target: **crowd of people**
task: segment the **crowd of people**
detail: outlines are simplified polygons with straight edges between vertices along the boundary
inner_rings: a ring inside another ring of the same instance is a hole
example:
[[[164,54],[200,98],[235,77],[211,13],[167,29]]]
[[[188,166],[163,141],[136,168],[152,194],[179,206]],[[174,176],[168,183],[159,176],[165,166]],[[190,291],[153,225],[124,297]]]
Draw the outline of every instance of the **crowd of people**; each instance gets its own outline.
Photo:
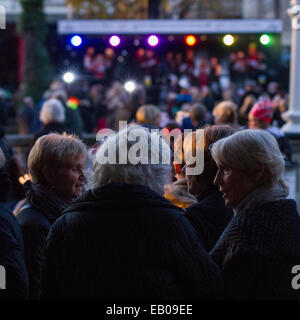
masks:
[[[0,262],[6,271],[6,289],[0,291],[1,298],[12,299],[226,299],[299,299],[299,293],[291,284],[293,267],[300,263],[300,220],[295,201],[287,198],[288,189],[283,180],[285,161],[276,138],[265,129],[246,129],[236,131],[228,125],[206,125],[203,130],[194,131],[184,136],[184,148],[178,147],[182,134],[178,133],[172,149],[163,135],[150,129],[155,126],[147,121],[151,114],[146,110],[141,110],[138,124],[133,124],[113,133],[89,150],[83,142],[73,135],[52,133],[41,136],[35,141],[28,158],[29,179],[23,184],[26,191],[25,199],[12,211],[9,196],[10,179],[4,152],[0,152],[1,160]],[[203,170],[193,175],[189,169],[195,168],[195,162],[191,162],[188,153],[203,156]],[[115,152],[115,162],[107,161],[106,152]],[[144,143],[138,150],[135,145],[138,140]],[[170,163],[163,161],[166,155],[170,156]],[[140,161],[135,162],[132,157],[133,153]],[[153,157],[160,161],[152,163]],[[124,150],[129,150],[128,154],[124,156]]]
[[[299,299],[300,293],[291,285],[293,267],[300,264],[300,220],[295,201],[287,198],[288,188],[283,179],[285,168],[293,165],[292,149],[281,128],[285,121],[282,115],[287,109],[287,95],[282,91],[278,82],[271,81],[263,85],[253,78],[233,81],[224,89],[220,80],[221,66],[215,57],[207,64],[210,70],[215,69],[215,76],[194,78],[196,67],[191,63],[177,72],[171,61],[181,61],[182,57],[169,53],[158,69],[164,75],[162,83],[138,84],[134,92],[127,92],[122,83],[115,81],[108,87],[99,80],[102,76],[99,69],[96,81],[82,80],[69,86],[55,79],[39,103],[24,96],[23,105],[17,116],[19,134],[33,134],[23,178],[12,149],[6,144],[5,133],[12,106],[10,98],[4,90],[0,91],[1,128],[0,151],[0,265],[6,269],[6,290],[0,290],[0,297],[6,299],[269,299]],[[109,132],[108,136],[88,147],[81,139],[85,133]],[[87,69],[101,64],[102,58],[90,48],[84,62]],[[140,52],[140,66],[150,70],[148,60],[154,59],[149,52],[146,59]],[[262,59],[257,55],[257,65],[252,57],[252,68],[261,68]],[[233,68],[236,73],[243,57],[238,55]],[[203,170],[192,174],[198,161],[203,164]],[[107,161],[111,151],[115,154],[114,161]],[[193,162],[188,154],[196,155]],[[188,61],[194,61],[191,52]],[[235,84],[241,80],[242,87]]]
[[[213,85],[213,90],[218,91],[218,81],[224,70],[223,65],[228,69],[231,78],[235,83],[242,84],[248,78],[257,80],[263,84],[267,81],[268,75],[268,64],[266,55],[259,49],[255,43],[250,43],[247,50],[232,51],[228,57],[211,55],[207,49],[196,49],[192,47],[185,49],[164,51],[149,47],[140,47],[133,49],[116,50],[116,48],[108,47],[99,51],[93,46],[88,47],[83,57],[83,69],[86,75],[91,75],[105,83],[109,83],[114,79],[119,79],[128,74],[133,75],[140,80],[150,83],[164,83],[168,82],[170,76],[179,78],[184,77],[184,81],[188,81],[189,85]]]
[[[95,133],[103,127],[116,128],[119,118],[129,121],[135,120],[135,114],[138,107],[144,104],[152,104],[158,106],[163,113],[162,127],[169,120],[176,120],[180,116],[178,111],[189,111],[191,103],[202,103],[210,114],[219,102],[226,100],[231,100],[237,105],[238,117],[237,121],[242,125],[246,125],[249,108],[262,96],[267,95],[272,101],[274,109],[273,119],[279,128],[285,123],[280,114],[287,110],[287,95],[281,87],[280,79],[269,76],[266,55],[251,43],[247,51],[232,52],[227,59],[211,55],[207,52],[200,52],[192,48],[188,48],[184,51],[168,51],[164,55],[151,48],[138,48],[130,55],[125,49],[118,53],[116,49],[108,47],[102,52],[97,52],[94,47],[88,47],[83,57],[83,66],[82,75],[78,74],[74,83],[68,85],[59,79],[55,80],[45,92],[41,101],[35,101],[30,97],[18,97],[17,92],[12,94],[0,89],[1,128],[10,122],[17,120],[18,133],[23,134],[30,133],[35,135],[49,124],[40,119],[40,113],[43,102],[51,98],[58,98],[63,105],[66,113],[64,121],[61,122],[65,130],[75,133],[80,136],[84,133]],[[124,87],[126,80],[134,80],[137,88],[129,94]]]

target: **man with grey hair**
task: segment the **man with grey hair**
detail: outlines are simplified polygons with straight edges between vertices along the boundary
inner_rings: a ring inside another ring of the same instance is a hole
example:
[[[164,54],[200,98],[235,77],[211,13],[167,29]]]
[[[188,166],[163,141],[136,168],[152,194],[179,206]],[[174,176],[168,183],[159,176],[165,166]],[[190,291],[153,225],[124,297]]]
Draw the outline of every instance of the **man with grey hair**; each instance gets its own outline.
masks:
[[[178,207],[162,197],[163,188],[170,166],[164,157],[171,152],[166,142],[157,134],[139,126],[133,126],[122,130],[116,134],[110,135],[99,148],[96,154],[94,168],[93,188],[71,204],[62,217],[57,220],[50,230],[46,243],[43,297],[53,299],[214,299],[220,296],[222,289],[222,283],[219,270],[209,257],[198,238],[195,231]],[[156,164],[151,164],[151,155],[156,159]]]
[[[47,124],[55,122],[56,123],[63,123],[65,119],[65,112],[62,104],[59,100],[55,99],[48,99],[43,105],[40,114],[40,120],[41,120],[43,124],[47,125]]]
[[[35,134],[34,139],[35,142],[39,137],[55,132],[58,133],[68,132],[67,131],[63,123],[64,123],[65,119],[65,109],[63,105],[60,100],[52,98],[53,99],[46,100],[43,104],[40,113],[40,120],[42,123],[42,130]]]

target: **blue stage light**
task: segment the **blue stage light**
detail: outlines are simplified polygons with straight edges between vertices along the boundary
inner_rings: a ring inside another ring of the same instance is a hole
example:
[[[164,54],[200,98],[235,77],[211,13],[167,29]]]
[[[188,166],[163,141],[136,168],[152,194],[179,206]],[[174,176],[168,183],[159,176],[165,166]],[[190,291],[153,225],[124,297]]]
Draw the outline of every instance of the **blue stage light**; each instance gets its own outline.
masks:
[[[70,41],[72,45],[77,47],[81,45],[82,43],[82,38],[80,36],[76,35],[72,37]]]

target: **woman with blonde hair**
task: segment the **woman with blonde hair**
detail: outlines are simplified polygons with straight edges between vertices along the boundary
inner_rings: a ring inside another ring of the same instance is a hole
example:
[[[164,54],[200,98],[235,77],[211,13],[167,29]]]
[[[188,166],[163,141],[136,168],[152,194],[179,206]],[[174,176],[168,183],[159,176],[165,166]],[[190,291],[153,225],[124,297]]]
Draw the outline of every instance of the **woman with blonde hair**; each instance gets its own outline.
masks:
[[[284,160],[275,138],[265,130],[244,130],[216,142],[212,147],[212,156],[219,168],[214,182],[222,193],[226,206],[234,210],[235,215],[210,254],[219,265],[222,270],[226,297],[233,299],[299,299],[299,293],[291,286],[293,266],[300,264],[300,220],[295,201],[291,199],[287,199],[288,189],[283,180],[283,175],[285,167]]]
[[[26,202],[19,212],[17,218],[22,230],[24,240],[25,260],[29,277],[29,299],[36,299],[40,297],[41,281],[41,274],[45,241],[50,228],[55,220],[60,217],[72,200],[78,197],[82,194],[86,182],[85,180],[84,171],[87,154],[85,145],[75,137],[71,135],[53,133],[41,137],[36,141],[30,152],[28,159],[28,167],[31,179],[23,184],[26,188]]]
[[[213,113],[214,121],[215,125],[228,125],[234,129],[238,129],[239,127],[237,123],[237,108],[236,104],[231,101],[222,101],[213,109]]]

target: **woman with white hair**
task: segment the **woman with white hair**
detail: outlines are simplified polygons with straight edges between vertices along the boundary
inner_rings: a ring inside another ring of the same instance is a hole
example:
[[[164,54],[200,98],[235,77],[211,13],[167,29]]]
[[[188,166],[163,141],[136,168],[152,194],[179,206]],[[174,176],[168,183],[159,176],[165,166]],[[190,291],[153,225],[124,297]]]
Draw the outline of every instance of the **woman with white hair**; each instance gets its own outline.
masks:
[[[63,105],[60,100],[52,98],[53,99],[46,100],[43,104],[41,109],[39,118],[42,123],[42,130],[35,134],[34,141],[35,141],[40,137],[44,135],[46,135],[52,132],[61,133],[62,133],[67,130],[66,129],[63,123],[64,123],[65,119],[65,109]]]
[[[284,183],[282,177],[284,170],[284,160],[275,138],[265,130],[244,130],[216,142],[212,147],[212,156],[217,163],[218,169],[215,181],[223,195],[227,207],[233,208],[235,215],[210,254],[222,269],[225,286],[226,297],[234,299],[297,299],[300,293],[293,289],[291,283],[293,277],[292,272],[293,266],[300,265],[300,220],[294,199],[286,199],[289,190]]]
[[[108,138],[99,148],[96,154],[94,169],[93,188],[72,204],[61,218],[57,220],[50,230],[46,246],[45,275],[43,296],[47,298],[62,299],[177,299],[188,298],[209,299],[218,297],[222,286],[218,269],[198,241],[195,231],[178,208],[162,197],[166,176],[170,169],[169,159],[170,149],[166,142],[156,133],[150,133],[148,129],[138,126],[134,126],[124,129]]]

